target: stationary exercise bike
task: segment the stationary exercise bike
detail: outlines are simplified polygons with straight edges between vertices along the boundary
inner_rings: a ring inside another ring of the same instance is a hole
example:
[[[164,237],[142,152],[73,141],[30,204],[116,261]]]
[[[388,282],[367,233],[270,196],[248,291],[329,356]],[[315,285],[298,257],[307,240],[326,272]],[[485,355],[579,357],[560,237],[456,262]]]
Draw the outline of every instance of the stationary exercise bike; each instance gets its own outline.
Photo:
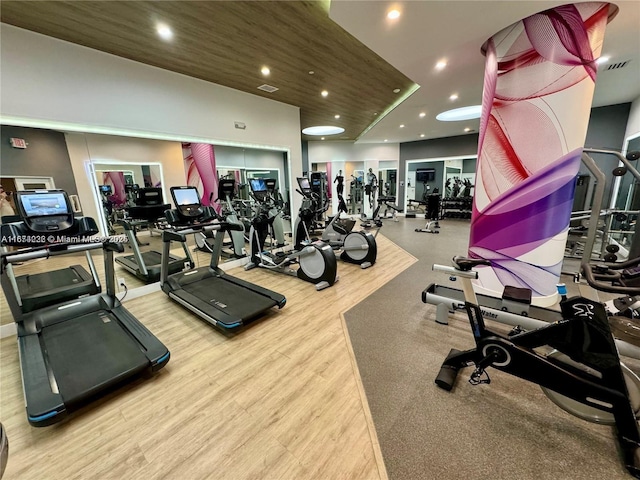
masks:
[[[452,349],[442,365],[435,381],[438,386],[448,391],[452,389],[460,369],[470,365],[476,365],[469,381],[472,385],[491,383],[486,368],[491,367],[540,385],[544,393],[557,405],[573,415],[592,422],[614,425],[626,468],[635,478],[640,478],[640,432],[637,422],[640,405],[640,379],[620,361],[605,309],[601,303],[581,297],[565,298],[560,302],[563,320],[535,330],[526,331],[516,328],[506,336],[486,327],[470,280],[478,277],[472,267],[491,264],[487,260],[453,257],[454,267],[434,265],[434,270],[447,272],[462,279],[465,296],[465,306],[477,347],[463,352]],[[542,346],[552,351],[546,354],[540,353]]]
[[[322,232],[321,240],[332,247],[335,253],[340,252],[339,257],[343,261],[359,265],[364,269],[370,267],[376,262],[377,254],[377,245],[374,237],[371,233],[363,231],[352,231],[357,221],[347,218],[339,218],[342,212],[347,213],[347,207],[342,195],[338,194],[339,202],[338,211],[331,219]],[[305,203],[318,208],[319,199],[312,190],[307,177],[298,177],[297,181],[300,188],[298,192],[303,195]],[[311,234],[305,221],[299,221],[295,230],[294,248],[299,249],[303,248],[303,242],[311,242]]]
[[[249,234],[250,238],[250,261],[245,267],[245,271],[258,267],[285,274],[296,276],[300,279],[314,284],[317,290],[328,288],[338,281],[336,257],[330,246],[321,241],[310,242],[286,252],[275,252],[266,250],[265,245],[274,217],[274,204],[269,194],[263,178],[249,179],[253,197],[256,201],[256,212],[252,220]],[[296,221],[296,229],[300,221],[312,223],[314,211],[301,209],[299,217]],[[298,269],[290,268],[297,263]],[[310,217],[304,214],[310,212]]]

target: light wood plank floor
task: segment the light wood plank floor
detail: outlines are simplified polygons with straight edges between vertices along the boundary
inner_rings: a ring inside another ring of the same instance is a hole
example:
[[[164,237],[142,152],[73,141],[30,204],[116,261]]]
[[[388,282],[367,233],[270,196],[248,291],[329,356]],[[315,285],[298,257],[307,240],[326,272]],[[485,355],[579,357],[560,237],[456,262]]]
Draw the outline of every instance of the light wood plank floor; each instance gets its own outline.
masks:
[[[125,303],[126,307],[166,344],[172,354],[168,366],[150,379],[137,381],[87,407],[62,423],[44,428],[32,428],[26,421],[15,337],[0,340],[0,418],[8,432],[11,449],[5,479],[199,479],[386,479],[376,460],[367,409],[362,402],[340,314],[362,300],[416,261],[413,257],[382,236],[378,234],[378,263],[367,271],[341,262],[339,266],[340,281],[333,287],[317,293],[311,284],[267,271],[234,269],[231,273],[287,295],[287,305],[233,338],[227,338],[158,291]]]

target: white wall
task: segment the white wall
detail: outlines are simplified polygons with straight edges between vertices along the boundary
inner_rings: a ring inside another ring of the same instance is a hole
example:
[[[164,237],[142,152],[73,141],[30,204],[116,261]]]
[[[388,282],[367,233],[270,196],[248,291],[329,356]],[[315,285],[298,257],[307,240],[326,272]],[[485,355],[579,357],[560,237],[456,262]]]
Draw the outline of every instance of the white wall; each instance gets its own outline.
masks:
[[[308,143],[308,155],[309,165],[315,164],[334,163],[336,167],[332,168],[332,177],[336,175],[341,168],[345,177],[345,199],[349,192],[350,177],[354,169],[363,169],[366,173],[370,167],[377,174],[379,168],[398,168],[400,151],[398,143],[368,144],[357,144],[352,142],[336,141],[338,142],[317,141]],[[370,216],[376,205],[370,208],[365,196],[364,213]],[[337,196],[335,192],[335,184],[333,184],[332,208],[337,209]],[[318,170],[327,170],[318,165]]]
[[[302,174],[299,108],[132,61],[3,24],[0,33],[0,111],[2,124],[58,129],[70,132],[85,132],[182,141],[197,141],[214,144],[277,149],[290,152],[292,179]],[[234,129],[234,121],[245,122],[246,130]]]
[[[171,203],[169,187],[177,185],[185,185],[186,179],[181,143],[177,142],[104,135],[74,133],[67,133],[65,136],[71,164],[83,210],[83,214],[95,218],[102,218],[101,204],[97,192],[93,189],[89,180],[90,172],[88,165],[92,162],[96,164],[115,163],[121,168],[129,163],[160,164],[162,169],[163,187],[165,202]]]
[[[343,162],[345,161],[352,162],[373,160],[382,161],[399,161],[399,144],[395,143],[391,144],[358,144],[351,142],[337,142],[317,141],[308,143],[308,153],[309,163]]]

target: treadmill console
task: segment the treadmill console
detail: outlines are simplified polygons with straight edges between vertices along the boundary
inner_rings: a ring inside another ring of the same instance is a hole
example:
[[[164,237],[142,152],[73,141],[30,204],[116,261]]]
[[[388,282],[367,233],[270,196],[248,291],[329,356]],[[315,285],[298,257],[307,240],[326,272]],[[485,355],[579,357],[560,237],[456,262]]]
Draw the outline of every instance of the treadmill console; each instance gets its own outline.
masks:
[[[34,232],[60,232],[70,229],[74,223],[74,215],[66,192],[62,190],[30,190],[16,192],[16,205],[20,215],[28,229]]]
[[[111,185],[101,185],[99,186],[100,192],[101,194],[105,196],[109,196],[113,193]]]
[[[146,188],[139,188],[137,191],[137,196],[136,205],[141,206],[155,206],[164,204],[163,199],[162,188],[154,187],[148,187]]]
[[[264,179],[260,178],[249,178],[249,184],[254,197],[255,197],[258,202],[264,202],[269,198],[269,193]]]
[[[219,193],[220,198],[232,200],[235,196],[235,179],[219,179]]]
[[[171,194],[179,216],[185,219],[194,219],[203,216],[204,212],[198,192],[195,186],[184,186],[182,187],[171,187]]]

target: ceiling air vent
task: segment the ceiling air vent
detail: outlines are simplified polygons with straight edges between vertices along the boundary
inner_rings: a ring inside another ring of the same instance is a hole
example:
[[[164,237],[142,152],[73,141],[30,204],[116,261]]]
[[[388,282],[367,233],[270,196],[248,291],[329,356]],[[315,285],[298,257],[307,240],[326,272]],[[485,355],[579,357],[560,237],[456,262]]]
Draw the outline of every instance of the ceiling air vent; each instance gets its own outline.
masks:
[[[267,84],[264,84],[256,88],[269,93],[272,93],[278,90],[279,89],[275,87]]]
[[[611,64],[604,70],[607,71],[624,68],[630,61],[631,60],[626,60],[628,61],[619,62]]]

